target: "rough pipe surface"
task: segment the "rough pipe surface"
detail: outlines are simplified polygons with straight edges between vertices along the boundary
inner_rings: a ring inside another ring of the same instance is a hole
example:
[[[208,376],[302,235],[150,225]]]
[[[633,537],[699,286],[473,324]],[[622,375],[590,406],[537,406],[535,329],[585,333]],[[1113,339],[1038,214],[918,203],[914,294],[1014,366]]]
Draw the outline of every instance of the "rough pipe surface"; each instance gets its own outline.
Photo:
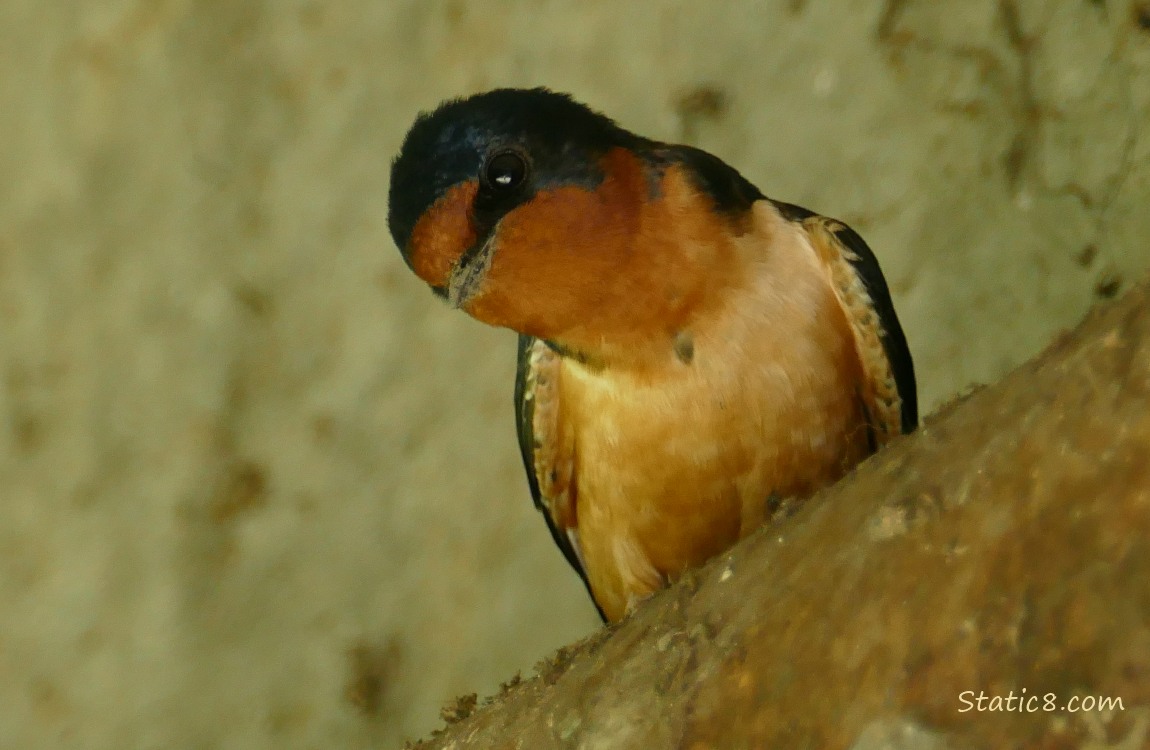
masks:
[[[1117,302],[1096,310],[1076,329],[1000,382],[948,405],[912,436],[898,440],[840,483],[644,605],[625,622],[542,663],[536,677],[515,683],[474,713],[466,699],[449,711],[454,723],[420,748],[932,748],[1143,748],[1150,740],[1150,286],[1146,280]]]

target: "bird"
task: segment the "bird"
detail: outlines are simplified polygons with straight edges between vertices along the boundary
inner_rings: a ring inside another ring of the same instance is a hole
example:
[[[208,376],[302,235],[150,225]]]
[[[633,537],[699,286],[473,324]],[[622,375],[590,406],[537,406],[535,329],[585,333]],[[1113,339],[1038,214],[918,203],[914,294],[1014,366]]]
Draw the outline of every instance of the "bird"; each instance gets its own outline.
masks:
[[[502,88],[448,100],[416,117],[391,165],[387,226],[407,266],[441,298],[479,321],[519,333],[514,398],[517,435],[531,494],[561,552],[582,579],[604,621],[620,621],[645,599],[768,522],[780,499],[799,502],[839,479],[897,435],[913,432],[918,420],[914,364],[878,260],[862,238],[845,223],[766,196],[732,166],[704,150],[638,136],[569,95],[544,88]]]

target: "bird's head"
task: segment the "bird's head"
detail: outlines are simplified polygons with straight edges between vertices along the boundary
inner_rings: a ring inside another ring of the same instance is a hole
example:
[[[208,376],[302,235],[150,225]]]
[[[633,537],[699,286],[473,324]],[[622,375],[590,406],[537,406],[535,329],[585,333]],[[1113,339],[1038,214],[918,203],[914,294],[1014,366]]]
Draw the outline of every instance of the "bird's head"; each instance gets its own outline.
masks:
[[[544,89],[501,89],[447,102],[416,118],[391,168],[388,227],[408,266],[441,296],[479,320],[563,344],[564,338],[603,339],[666,313],[664,306],[680,304],[690,293],[686,270],[677,282],[674,258],[651,257],[667,240],[668,227],[648,210],[657,202],[672,213],[686,210],[667,204],[675,190],[696,196],[707,189],[705,171],[723,163],[691,148],[666,146],[637,136],[567,96]],[[696,222],[695,232],[704,234],[712,228]],[[656,270],[663,276],[659,286],[650,283]],[[744,181],[737,188],[758,193]]]

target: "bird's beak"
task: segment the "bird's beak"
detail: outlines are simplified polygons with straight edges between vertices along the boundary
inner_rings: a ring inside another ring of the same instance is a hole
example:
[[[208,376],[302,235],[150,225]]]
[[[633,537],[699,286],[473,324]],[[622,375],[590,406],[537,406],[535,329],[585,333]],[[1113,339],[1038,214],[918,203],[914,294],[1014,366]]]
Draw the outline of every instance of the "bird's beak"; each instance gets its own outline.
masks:
[[[470,249],[463,254],[452,268],[447,284],[446,297],[450,305],[457,309],[462,307],[479,292],[490,268],[496,247],[495,237],[498,231],[491,231],[482,243]]]

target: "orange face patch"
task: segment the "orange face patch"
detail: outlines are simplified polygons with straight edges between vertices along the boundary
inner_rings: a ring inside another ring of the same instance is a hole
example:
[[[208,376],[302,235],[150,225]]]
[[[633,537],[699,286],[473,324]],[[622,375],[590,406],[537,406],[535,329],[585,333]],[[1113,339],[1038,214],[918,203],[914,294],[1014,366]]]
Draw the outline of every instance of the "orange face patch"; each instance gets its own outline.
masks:
[[[452,187],[421,217],[412,231],[408,255],[413,271],[429,285],[441,287],[446,285],[453,266],[464,252],[476,242],[477,235],[471,220],[471,206],[479,184],[472,180]]]
[[[593,304],[595,286],[602,284],[611,259],[611,248],[598,235],[605,221],[601,214],[613,210],[595,193],[578,187],[562,187],[535,195],[533,200],[505,216],[497,229],[497,251],[483,293],[467,310],[480,319],[496,325],[533,328],[540,335],[549,337],[567,325],[566,318],[573,314],[585,315],[593,311],[573,309]]]
[[[629,252],[638,224],[645,190],[643,170],[634,155],[619,149],[604,157],[605,180],[594,190],[576,186],[564,186],[537,193],[529,202],[511,211],[500,222],[496,237],[498,248],[483,292],[465,309],[479,320],[549,338],[561,333],[578,321],[593,319],[601,312],[605,296],[629,260]]]
[[[464,305],[464,310],[481,321],[547,339],[593,359],[658,359],[676,334],[706,307],[716,305],[727,287],[738,284],[743,265],[734,247],[738,232],[713,210],[680,166],[666,168],[656,194],[652,195],[649,169],[634,153],[618,148],[602,158],[604,180],[594,189],[566,185],[541,192],[502,218],[495,235],[496,249],[481,291]]]

